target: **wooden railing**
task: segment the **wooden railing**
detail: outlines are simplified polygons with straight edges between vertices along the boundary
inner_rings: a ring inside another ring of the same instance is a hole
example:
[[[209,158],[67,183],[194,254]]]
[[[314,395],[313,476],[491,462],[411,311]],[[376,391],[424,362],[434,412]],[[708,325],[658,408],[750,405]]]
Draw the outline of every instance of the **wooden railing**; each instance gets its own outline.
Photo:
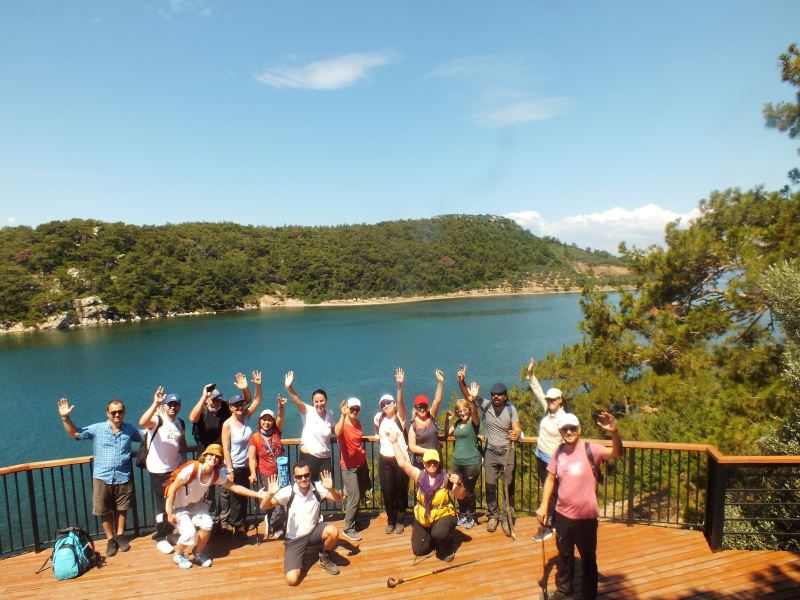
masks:
[[[725,456],[709,445],[644,442],[624,442],[624,456],[602,468],[605,476],[597,491],[601,518],[620,522],[702,529],[713,551],[735,546],[800,550],[800,456],[751,457]],[[99,519],[91,514],[91,456],[24,464],[0,469],[0,557],[31,550],[38,551],[52,542],[57,529],[68,526],[80,526],[94,535],[103,534]],[[516,447],[516,513],[531,513],[538,507],[541,491],[534,452],[536,438],[527,438]],[[127,525],[129,533],[138,536],[150,531],[153,525],[153,505],[148,472],[134,468],[135,497]],[[362,509],[374,512],[381,511],[382,502],[377,474],[378,446],[375,436],[364,436],[365,444],[373,478],[374,493],[362,502]],[[296,460],[299,440],[287,438],[284,442],[291,464]],[[341,487],[337,445],[333,443],[334,480],[337,487]],[[476,490],[478,507],[485,508],[483,485],[479,478]],[[451,438],[445,442],[443,452],[445,463],[449,462],[453,442]],[[338,512],[337,505],[326,502],[323,507],[324,512]],[[250,515],[259,515],[255,503],[251,502]]]

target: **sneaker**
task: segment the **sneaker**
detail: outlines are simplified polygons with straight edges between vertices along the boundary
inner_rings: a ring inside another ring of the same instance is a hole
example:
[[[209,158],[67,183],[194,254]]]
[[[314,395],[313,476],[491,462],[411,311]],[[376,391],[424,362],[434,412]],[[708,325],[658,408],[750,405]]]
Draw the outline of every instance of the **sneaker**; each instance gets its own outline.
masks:
[[[465,521],[464,525],[465,529],[470,529],[475,526],[475,520],[471,518],[467,518]]]
[[[212,566],[212,558],[205,554],[200,553],[195,556],[193,561],[195,565],[196,564],[204,568],[208,568]]]
[[[404,531],[404,525],[401,523],[399,523],[395,525],[394,532],[397,534],[402,534]]]
[[[110,538],[107,543],[106,553],[105,553],[107,557],[111,557],[115,556],[118,550],[118,546],[116,538]]]
[[[173,552],[174,546],[167,540],[165,539],[160,541],[156,545],[156,549],[160,552],[165,554],[169,554]]]
[[[319,552],[319,559],[318,563],[320,567],[327,571],[330,574],[335,575],[339,574],[339,567],[331,560],[329,552]]]
[[[190,569],[192,566],[192,562],[187,559],[183,554],[176,554],[173,558],[173,562],[177,565],[184,570]]]
[[[448,563],[453,561],[455,557],[455,552],[450,552],[450,553],[443,557],[441,560]]]
[[[362,536],[357,532],[355,528],[350,528],[343,531],[343,536],[348,539],[352,541],[362,541]]]
[[[385,532],[386,534],[390,534],[394,533],[395,529],[395,525],[393,524],[388,524],[385,528]]]
[[[542,542],[552,537],[552,529],[542,526],[541,525],[536,533],[531,539],[536,542]]]
[[[490,518],[487,524],[487,532],[491,533],[495,531],[496,531],[497,528],[499,523],[497,518],[491,517],[493,518]]]
[[[464,526],[467,520],[467,518],[463,515],[459,515],[457,521],[457,526]]]
[[[275,529],[270,535],[268,539],[273,540],[279,540],[284,538],[284,531],[281,529]]]
[[[121,552],[126,552],[130,550],[130,544],[125,538],[121,536],[117,536],[116,540],[118,548]]]
[[[511,529],[509,524],[507,520],[502,520],[501,523],[502,530],[505,535],[509,537],[511,537]]]

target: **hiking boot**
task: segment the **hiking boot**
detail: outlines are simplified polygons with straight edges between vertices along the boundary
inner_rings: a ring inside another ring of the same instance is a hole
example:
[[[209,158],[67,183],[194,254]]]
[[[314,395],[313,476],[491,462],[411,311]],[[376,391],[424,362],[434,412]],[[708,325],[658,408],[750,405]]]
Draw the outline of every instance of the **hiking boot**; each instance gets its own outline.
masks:
[[[471,518],[467,518],[465,521],[464,525],[465,529],[470,529],[475,526],[475,520]]]
[[[385,528],[385,532],[386,534],[390,534],[394,533],[395,529],[395,525],[393,524],[388,524]]]
[[[112,557],[116,555],[119,547],[116,539],[114,538],[108,539],[106,551],[105,553],[107,557]]]
[[[330,574],[335,575],[339,575],[339,567],[331,560],[329,551],[324,551],[319,553],[319,559],[318,563],[320,567],[327,571]]]
[[[273,540],[278,540],[283,539],[284,535],[284,531],[281,529],[276,529],[270,534],[268,539]]]
[[[119,551],[126,552],[130,550],[130,545],[128,541],[122,536],[116,536],[116,540]]]
[[[401,523],[399,523],[395,525],[394,532],[397,534],[402,534],[404,531],[404,525]]]
[[[497,518],[491,517],[488,522],[486,530],[490,533],[494,532],[497,528],[499,523]]]
[[[355,528],[350,528],[343,531],[343,536],[348,539],[352,541],[361,541],[362,537]]]
[[[192,562],[187,559],[183,554],[176,554],[173,558],[173,562],[180,568],[184,570],[190,569],[192,566]]]
[[[459,515],[457,519],[457,526],[464,526],[466,522],[467,518],[463,515]]]
[[[540,526],[536,533],[531,539],[536,542],[542,542],[552,537],[552,531],[549,527]]]
[[[205,554],[200,553],[195,556],[193,561],[195,565],[196,564],[204,568],[208,568],[212,566],[212,558]]]
[[[453,561],[455,557],[455,552],[453,551],[441,558],[441,560],[448,563]]]
[[[511,537],[512,531],[511,533],[511,528],[507,520],[502,520],[501,523],[502,530],[505,535],[509,537]]]

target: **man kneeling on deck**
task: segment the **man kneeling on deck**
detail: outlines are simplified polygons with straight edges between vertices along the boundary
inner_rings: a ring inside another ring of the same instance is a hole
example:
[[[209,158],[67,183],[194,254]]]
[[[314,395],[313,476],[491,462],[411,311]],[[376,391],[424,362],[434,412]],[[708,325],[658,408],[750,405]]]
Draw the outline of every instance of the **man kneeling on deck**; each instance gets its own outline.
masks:
[[[199,460],[186,463],[174,471],[169,479],[165,493],[166,497],[165,510],[168,521],[178,529],[179,538],[174,548],[175,552],[173,560],[182,569],[192,568],[192,562],[203,567],[211,567],[212,559],[203,552],[211,536],[213,521],[204,498],[208,489],[217,484],[234,493],[263,500],[267,495],[266,490],[254,491],[229,481],[226,476],[226,470],[220,467],[223,461],[223,450],[220,444],[210,444],[204,451]],[[188,558],[185,553],[194,549],[193,561]]]
[[[284,570],[287,583],[291,586],[297,586],[301,580],[303,556],[308,546],[322,546],[319,556],[319,566],[334,576],[339,573],[339,568],[331,559],[330,553],[337,545],[339,538],[339,531],[336,526],[322,523],[321,502],[326,499],[342,502],[342,493],[334,488],[331,473],[325,470],[320,473],[321,481],[312,483],[310,465],[301,459],[293,465],[294,484],[281,488],[277,476],[270,476],[266,496],[261,502],[261,509],[268,509],[280,504],[286,507],[286,514]]]
[[[574,549],[577,545],[583,563],[581,587],[581,599],[592,600],[597,596],[598,574],[596,557],[598,518],[598,511],[596,491],[599,475],[599,465],[605,460],[618,458],[623,452],[623,446],[618,431],[615,417],[607,412],[601,412],[597,422],[598,427],[611,434],[612,447],[586,442],[579,444],[581,429],[577,416],[571,413],[565,413],[558,419],[558,426],[563,442],[555,451],[547,467],[548,475],[543,487],[541,504],[535,513],[542,527],[548,522],[548,504],[556,482],[558,481],[558,497],[556,502],[554,524],[558,554],[556,582],[557,591],[549,596],[549,600],[572,598],[574,568],[575,564]]]

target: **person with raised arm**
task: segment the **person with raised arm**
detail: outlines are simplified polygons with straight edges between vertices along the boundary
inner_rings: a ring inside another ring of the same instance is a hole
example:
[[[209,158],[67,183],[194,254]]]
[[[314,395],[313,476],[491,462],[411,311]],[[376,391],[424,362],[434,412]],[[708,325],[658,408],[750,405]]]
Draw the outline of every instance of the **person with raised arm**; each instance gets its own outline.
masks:
[[[151,538],[157,542],[165,539],[174,529],[164,515],[164,498],[165,486],[171,472],[186,460],[185,424],[178,416],[181,406],[181,397],[174,393],[166,394],[163,386],[159,386],[153,395],[153,401],[140,417],[139,425],[147,429],[144,442],[147,446],[146,468],[149,472],[154,505],[155,531]]]
[[[249,483],[248,448],[252,432],[249,421],[260,405],[262,397],[262,379],[260,371],[253,371],[251,375],[255,388],[255,395],[252,399],[246,377],[240,372],[236,374],[234,384],[242,393],[229,398],[228,403],[232,414],[223,424],[221,438],[227,477],[230,482],[246,487]],[[226,532],[244,537],[246,533],[247,502],[242,496],[229,493],[228,489],[223,489],[220,496],[220,526]]]
[[[132,442],[143,442],[143,431],[124,421],[125,407],[121,400],[112,400],[108,403],[106,413],[108,420],[79,428],[75,426],[71,419],[71,414],[74,408],[66,398],[61,398],[56,405],[65,431],[74,440],[91,440],[93,444],[92,489],[92,514],[101,518],[103,530],[107,541],[106,556],[113,557],[119,549],[124,552],[130,550],[130,545],[124,536],[126,516],[134,495],[132,475]]]
[[[379,478],[387,519],[386,534],[396,533],[401,535],[404,531],[404,523],[408,502],[408,476],[398,465],[392,442],[388,439],[388,433],[393,432],[398,436],[398,443],[407,453],[408,449],[405,437],[406,412],[403,399],[404,373],[402,367],[395,370],[395,379],[397,387],[397,402],[391,394],[383,394],[379,400],[380,410],[373,419],[376,434],[379,439]]]
[[[511,537],[513,523],[509,523],[509,515],[499,510],[497,483],[501,475],[506,479],[508,494],[509,512],[513,513],[515,494],[515,458],[512,444],[521,438],[522,429],[516,408],[508,402],[508,394],[506,386],[501,383],[495,383],[490,390],[491,400],[486,400],[479,396],[472,399],[465,382],[466,374],[466,365],[462,365],[457,375],[457,380],[464,399],[472,402],[482,414],[485,423],[486,447],[484,462],[487,511],[488,520],[487,531],[494,532],[500,522],[504,534]]]
[[[209,487],[220,486],[228,492],[238,495],[263,500],[267,495],[265,490],[255,491],[243,486],[229,482],[221,466],[223,462],[223,450],[219,444],[210,444],[200,456],[199,460],[187,462],[174,471],[165,493],[165,510],[168,520],[178,531],[178,538],[174,548],[173,562],[181,569],[190,569],[193,563],[206,568],[212,566],[212,558],[204,552],[211,535],[213,521],[204,498]],[[187,556],[187,552],[193,552],[193,558]]]
[[[427,449],[440,449],[439,432],[436,422],[439,407],[442,399],[444,384],[444,373],[439,369],[435,369],[435,376],[437,384],[432,405],[426,395],[418,395],[414,402],[414,411],[408,431],[408,447],[412,454],[412,464],[418,468],[422,468],[422,456]]]
[[[344,512],[344,525],[343,536],[352,541],[359,541],[363,538],[356,528],[356,519],[361,498],[366,491],[372,487],[368,467],[366,461],[366,453],[363,443],[363,432],[361,423],[358,417],[361,409],[361,403],[358,398],[352,397],[341,402],[341,416],[334,426],[340,451],[340,466],[342,477],[344,496],[343,504]]]
[[[295,390],[294,386],[295,376],[293,371],[288,371],[285,376],[285,388],[301,417],[302,424],[301,441],[299,452],[300,457],[310,466],[313,480],[318,481],[322,470],[330,471],[332,469],[330,441],[335,426],[333,412],[327,409],[327,395],[324,389],[319,388],[313,391],[311,395],[312,405],[305,404]]]
[[[453,532],[457,524],[456,513],[450,494],[460,501],[466,495],[460,476],[456,474],[449,474],[443,469],[439,452],[435,449],[427,449],[423,455],[423,468],[419,469],[410,464],[407,453],[398,442],[397,432],[391,431],[386,434],[393,447],[398,465],[417,485],[413,528],[411,538],[412,553],[416,556],[424,556],[435,550],[438,559],[451,563],[455,555],[453,547]]]
[[[545,526],[548,519],[548,505],[557,480],[559,485],[554,522],[558,552],[556,580],[557,591],[549,596],[549,600],[560,600],[572,598],[575,561],[574,550],[577,545],[582,562],[581,597],[585,600],[592,600],[597,597],[598,575],[596,554],[598,521],[598,508],[596,490],[599,480],[599,466],[603,461],[615,459],[623,454],[623,446],[614,416],[606,411],[599,413],[597,425],[611,435],[612,447],[588,442],[580,443],[581,429],[577,416],[571,413],[564,413],[558,420],[560,434],[563,442],[555,451],[547,467],[548,475],[543,487],[542,500],[535,514],[541,526]]]
[[[281,439],[285,413],[286,398],[278,393],[277,398],[278,413],[277,420],[272,409],[265,409],[260,413],[258,430],[252,435],[248,448],[249,482],[259,488],[266,487],[268,483],[268,478],[274,475],[279,475],[278,459],[286,455]],[[265,518],[265,538],[272,539],[278,539],[284,535],[285,519],[285,513],[280,506],[273,509],[269,509]]]
[[[281,487],[276,476],[270,477],[266,496],[261,502],[261,509],[283,505],[287,513],[287,523],[285,541],[284,570],[287,583],[291,586],[299,585],[302,577],[303,556],[307,548],[314,546],[321,546],[318,563],[320,567],[330,574],[335,575],[339,574],[339,566],[331,559],[331,552],[337,545],[339,538],[339,530],[335,525],[323,523],[321,511],[321,502],[327,499],[337,502],[342,502],[342,493],[334,488],[332,476],[328,470],[322,471],[320,481],[312,481],[310,465],[301,459],[293,465],[294,485]]]
[[[482,458],[479,444],[478,433],[480,429],[480,416],[473,400],[479,396],[479,385],[473,381],[469,388],[470,400],[461,399],[455,405],[455,415],[448,412],[447,421],[453,416],[458,415],[457,419],[448,431],[448,435],[453,435],[455,439],[451,468],[451,473],[459,475],[463,483],[465,491],[465,497],[458,502],[459,512],[457,524],[462,525],[467,529],[472,528],[477,522],[475,489],[476,483],[480,475]]]
[[[537,446],[535,451],[539,481],[543,485],[547,477],[547,468],[553,454],[562,441],[558,423],[565,413],[561,391],[557,388],[549,388],[546,395],[534,373],[535,359],[531,357],[527,372],[530,388],[538,400],[544,412],[537,435]],[[558,483],[556,480],[548,507],[548,519],[537,531],[532,538],[536,542],[544,541],[552,536],[553,519],[558,492]]]

